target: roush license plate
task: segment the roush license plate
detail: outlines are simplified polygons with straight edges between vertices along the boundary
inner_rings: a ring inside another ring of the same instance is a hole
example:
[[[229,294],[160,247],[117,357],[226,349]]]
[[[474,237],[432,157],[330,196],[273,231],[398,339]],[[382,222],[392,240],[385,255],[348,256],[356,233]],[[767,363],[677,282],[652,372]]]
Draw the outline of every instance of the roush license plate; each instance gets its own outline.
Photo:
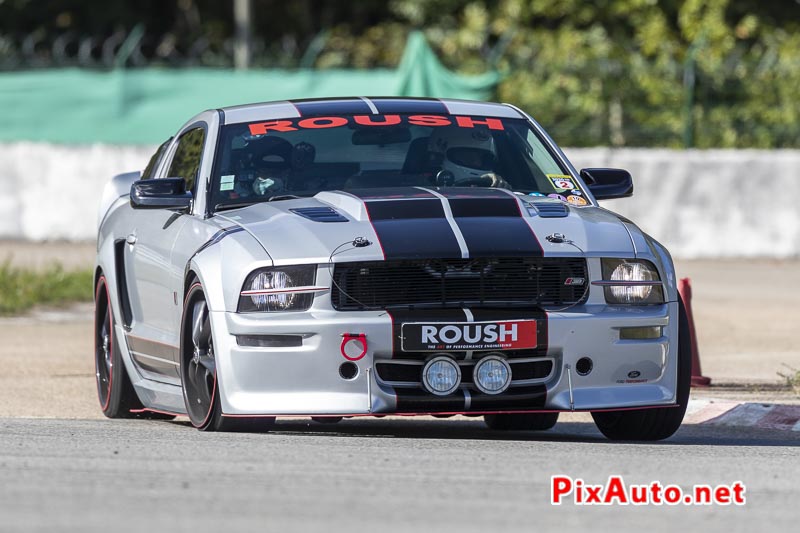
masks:
[[[490,322],[428,323],[403,323],[401,327],[401,347],[403,351],[459,351],[482,350],[515,350],[537,348],[537,321],[532,320],[514,320]]]

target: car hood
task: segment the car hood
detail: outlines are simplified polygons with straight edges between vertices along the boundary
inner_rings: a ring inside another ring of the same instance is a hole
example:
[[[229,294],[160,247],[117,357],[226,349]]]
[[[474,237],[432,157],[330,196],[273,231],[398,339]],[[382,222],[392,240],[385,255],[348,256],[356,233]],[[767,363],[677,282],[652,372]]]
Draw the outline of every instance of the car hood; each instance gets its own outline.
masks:
[[[263,246],[276,265],[370,260],[504,256],[601,256],[634,257],[635,251],[630,230],[614,213],[592,206],[576,207],[548,198],[519,197],[497,189],[456,189],[443,193],[416,188],[366,191],[327,191],[308,198],[261,203],[217,215],[243,228]]]

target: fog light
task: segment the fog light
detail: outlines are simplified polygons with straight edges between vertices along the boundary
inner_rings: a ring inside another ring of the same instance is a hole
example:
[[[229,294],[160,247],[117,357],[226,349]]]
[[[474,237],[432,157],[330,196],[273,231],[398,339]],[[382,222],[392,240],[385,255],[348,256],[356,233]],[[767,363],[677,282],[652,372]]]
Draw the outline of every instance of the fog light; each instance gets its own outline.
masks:
[[[582,357],[576,362],[575,367],[576,372],[581,376],[586,376],[592,371],[593,367],[593,362],[591,358],[587,357]]]
[[[447,356],[438,356],[427,362],[423,369],[422,376],[423,385],[427,391],[440,396],[448,395],[457,389],[461,380],[461,372],[457,363],[451,358]]]
[[[358,368],[356,364],[352,362],[345,362],[340,365],[339,369],[339,373],[342,378],[346,380],[350,380],[355,378],[358,374]]]
[[[473,379],[475,384],[480,391],[487,394],[499,394],[506,390],[510,384],[511,380],[511,371],[510,366],[506,360],[499,356],[490,355],[480,360],[474,368]]]

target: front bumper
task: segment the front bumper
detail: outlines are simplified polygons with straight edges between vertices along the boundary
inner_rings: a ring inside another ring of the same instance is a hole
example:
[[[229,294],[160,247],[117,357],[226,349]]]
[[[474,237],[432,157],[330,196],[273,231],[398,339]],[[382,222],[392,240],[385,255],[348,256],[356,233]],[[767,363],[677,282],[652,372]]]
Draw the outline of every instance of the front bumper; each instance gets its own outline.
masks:
[[[222,411],[227,415],[344,415],[511,412],[555,410],[593,410],[674,405],[677,380],[678,303],[654,306],[629,306],[587,305],[573,307],[567,312],[547,312],[546,350],[529,359],[540,362],[551,361],[550,373],[512,386],[505,392],[489,398],[466,382],[450,396],[437,397],[416,386],[396,386],[379,377],[375,366],[389,361],[416,364],[415,357],[396,350],[392,315],[382,311],[343,312],[313,309],[306,312],[284,314],[213,312],[212,317]],[[340,351],[343,333],[360,333],[366,335],[367,351],[362,358],[353,362],[358,368],[355,377],[347,380],[340,375],[340,365],[347,362]],[[240,346],[236,336],[283,335],[301,338],[299,345],[270,347]],[[661,326],[664,332],[660,338],[642,340],[620,340],[619,328]],[[578,375],[574,365],[583,357],[592,358],[592,371],[586,375]],[[474,361],[486,353],[476,352],[471,355]]]

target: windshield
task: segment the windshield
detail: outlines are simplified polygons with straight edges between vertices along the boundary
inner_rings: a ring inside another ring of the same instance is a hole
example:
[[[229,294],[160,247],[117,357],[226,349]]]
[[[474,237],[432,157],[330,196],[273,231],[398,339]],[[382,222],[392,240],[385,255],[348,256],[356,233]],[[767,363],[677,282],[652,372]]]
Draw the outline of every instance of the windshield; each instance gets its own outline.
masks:
[[[224,126],[212,183],[211,205],[221,208],[257,202],[315,195],[321,191],[416,186],[437,189],[452,187],[491,187],[507,189],[522,195],[549,196],[577,205],[587,205],[586,195],[547,150],[525,120],[464,116],[387,114],[383,115],[342,115],[274,120]]]

